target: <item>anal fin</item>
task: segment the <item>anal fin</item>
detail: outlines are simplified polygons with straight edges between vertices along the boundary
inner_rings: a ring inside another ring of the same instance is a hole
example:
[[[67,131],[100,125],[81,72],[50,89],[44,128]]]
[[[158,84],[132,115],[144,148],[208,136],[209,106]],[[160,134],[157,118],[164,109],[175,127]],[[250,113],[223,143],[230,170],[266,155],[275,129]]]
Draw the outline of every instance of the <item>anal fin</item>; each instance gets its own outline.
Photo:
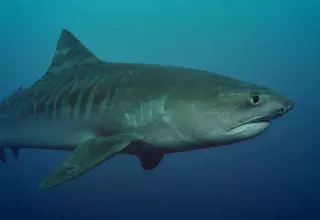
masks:
[[[101,138],[97,138],[91,139],[78,146],[67,160],[52,172],[51,172],[47,178],[43,180],[39,187],[43,188],[52,187],[72,179],[87,172],[104,161],[110,158],[124,150],[135,138],[134,136],[130,135],[115,135],[109,137]]]
[[[0,148],[0,159],[2,162],[6,162],[6,156],[4,148]]]
[[[152,170],[156,167],[158,166],[162,159],[163,159],[164,155],[163,153],[153,152],[140,152],[137,156],[139,157],[141,165],[142,166],[144,170]]]
[[[5,152],[5,148],[0,147],[0,161],[5,162],[7,161],[6,153]],[[19,157],[19,152],[20,148],[12,147],[10,147],[10,151],[11,150],[13,154],[16,159]]]
[[[14,147],[12,147],[10,148],[15,158],[18,159],[19,155],[20,148]]]

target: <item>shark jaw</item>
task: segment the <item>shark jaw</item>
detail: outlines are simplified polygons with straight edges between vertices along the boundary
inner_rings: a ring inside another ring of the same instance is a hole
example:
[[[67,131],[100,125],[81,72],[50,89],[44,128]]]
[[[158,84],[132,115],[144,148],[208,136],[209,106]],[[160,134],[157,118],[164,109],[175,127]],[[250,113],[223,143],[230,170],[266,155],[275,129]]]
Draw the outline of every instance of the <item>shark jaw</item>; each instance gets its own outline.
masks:
[[[228,131],[230,135],[235,135],[238,137],[236,138],[245,139],[250,138],[255,136],[265,131],[270,125],[270,121],[282,115],[287,111],[286,109],[282,108],[278,110],[269,115],[256,117],[248,120],[232,128]],[[290,109],[287,110],[290,110],[291,108],[290,106]]]
[[[261,116],[263,117],[258,117],[250,119],[234,127],[228,131],[228,134],[236,137],[236,139],[246,139],[251,138],[259,134],[260,134],[269,128],[270,124],[269,121],[271,118],[271,116]]]
[[[255,122],[243,124],[234,128],[228,131],[230,135],[235,135],[236,137],[240,139],[244,139],[256,136],[264,131],[269,127],[270,123],[267,121],[263,121],[259,122]]]

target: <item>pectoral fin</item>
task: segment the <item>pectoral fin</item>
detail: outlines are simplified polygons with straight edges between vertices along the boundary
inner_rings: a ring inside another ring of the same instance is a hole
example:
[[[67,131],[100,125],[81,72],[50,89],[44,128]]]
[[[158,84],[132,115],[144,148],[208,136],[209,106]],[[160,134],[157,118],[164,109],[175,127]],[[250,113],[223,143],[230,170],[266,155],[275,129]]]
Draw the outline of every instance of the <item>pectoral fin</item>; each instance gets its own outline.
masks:
[[[97,138],[89,140],[82,144],[77,147],[76,149],[66,161],[52,172],[46,179],[44,179],[40,185],[40,188],[52,187],[74,178],[87,172],[104,161],[110,158],[116,154],[124,150],[134,139],[134,137],[130,135],[116,135],[111,137],[101,138]]]
[[[155,152],[142,152],[137,155],[139,157],[141,165],[142,166],[144,170],[152,170],[159,165],[164,156],[164,154]]]

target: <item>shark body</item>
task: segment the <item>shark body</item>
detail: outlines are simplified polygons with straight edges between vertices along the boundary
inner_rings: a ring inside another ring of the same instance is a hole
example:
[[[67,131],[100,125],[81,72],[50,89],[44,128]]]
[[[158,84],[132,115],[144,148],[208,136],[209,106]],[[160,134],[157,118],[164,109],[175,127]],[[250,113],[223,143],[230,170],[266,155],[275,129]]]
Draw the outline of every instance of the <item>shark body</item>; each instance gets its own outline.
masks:
[[[145,170],[152,170],[159,164],[165,154],[225,145],[249,139],[260,134],[269,127],[269,121],[283,115],[294,107],[294,103],[285,96],[265,87],[209,72],[180,67],[144,64],[103,62],[87,49],[78,39],[67,30],[63,30],[60,36],[52,63],[45,75],[28,88],[20,88],[0,103],[0,159],[5,161],[4,148],[10,148],[17,158],[20,148],[29,148],[67,150],[72,151],[71,156],[40,183],[40,187],[51,187],[72,179],[86,172],[117,154],[132,154],[137,156]]]

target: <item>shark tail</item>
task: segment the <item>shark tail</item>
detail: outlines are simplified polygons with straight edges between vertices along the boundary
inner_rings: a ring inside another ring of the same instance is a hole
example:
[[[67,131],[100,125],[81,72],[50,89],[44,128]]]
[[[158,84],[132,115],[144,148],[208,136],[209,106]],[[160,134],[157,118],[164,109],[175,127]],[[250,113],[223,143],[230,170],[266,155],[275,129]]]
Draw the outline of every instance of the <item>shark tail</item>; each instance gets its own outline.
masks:
[[[6,157],[5,148],[1,148],[0,146],[0,161],[5,162],[6,162]],[[10,149],[12,152],[15,158],[18,159],[19,155],[20,148],[12,147]]]

